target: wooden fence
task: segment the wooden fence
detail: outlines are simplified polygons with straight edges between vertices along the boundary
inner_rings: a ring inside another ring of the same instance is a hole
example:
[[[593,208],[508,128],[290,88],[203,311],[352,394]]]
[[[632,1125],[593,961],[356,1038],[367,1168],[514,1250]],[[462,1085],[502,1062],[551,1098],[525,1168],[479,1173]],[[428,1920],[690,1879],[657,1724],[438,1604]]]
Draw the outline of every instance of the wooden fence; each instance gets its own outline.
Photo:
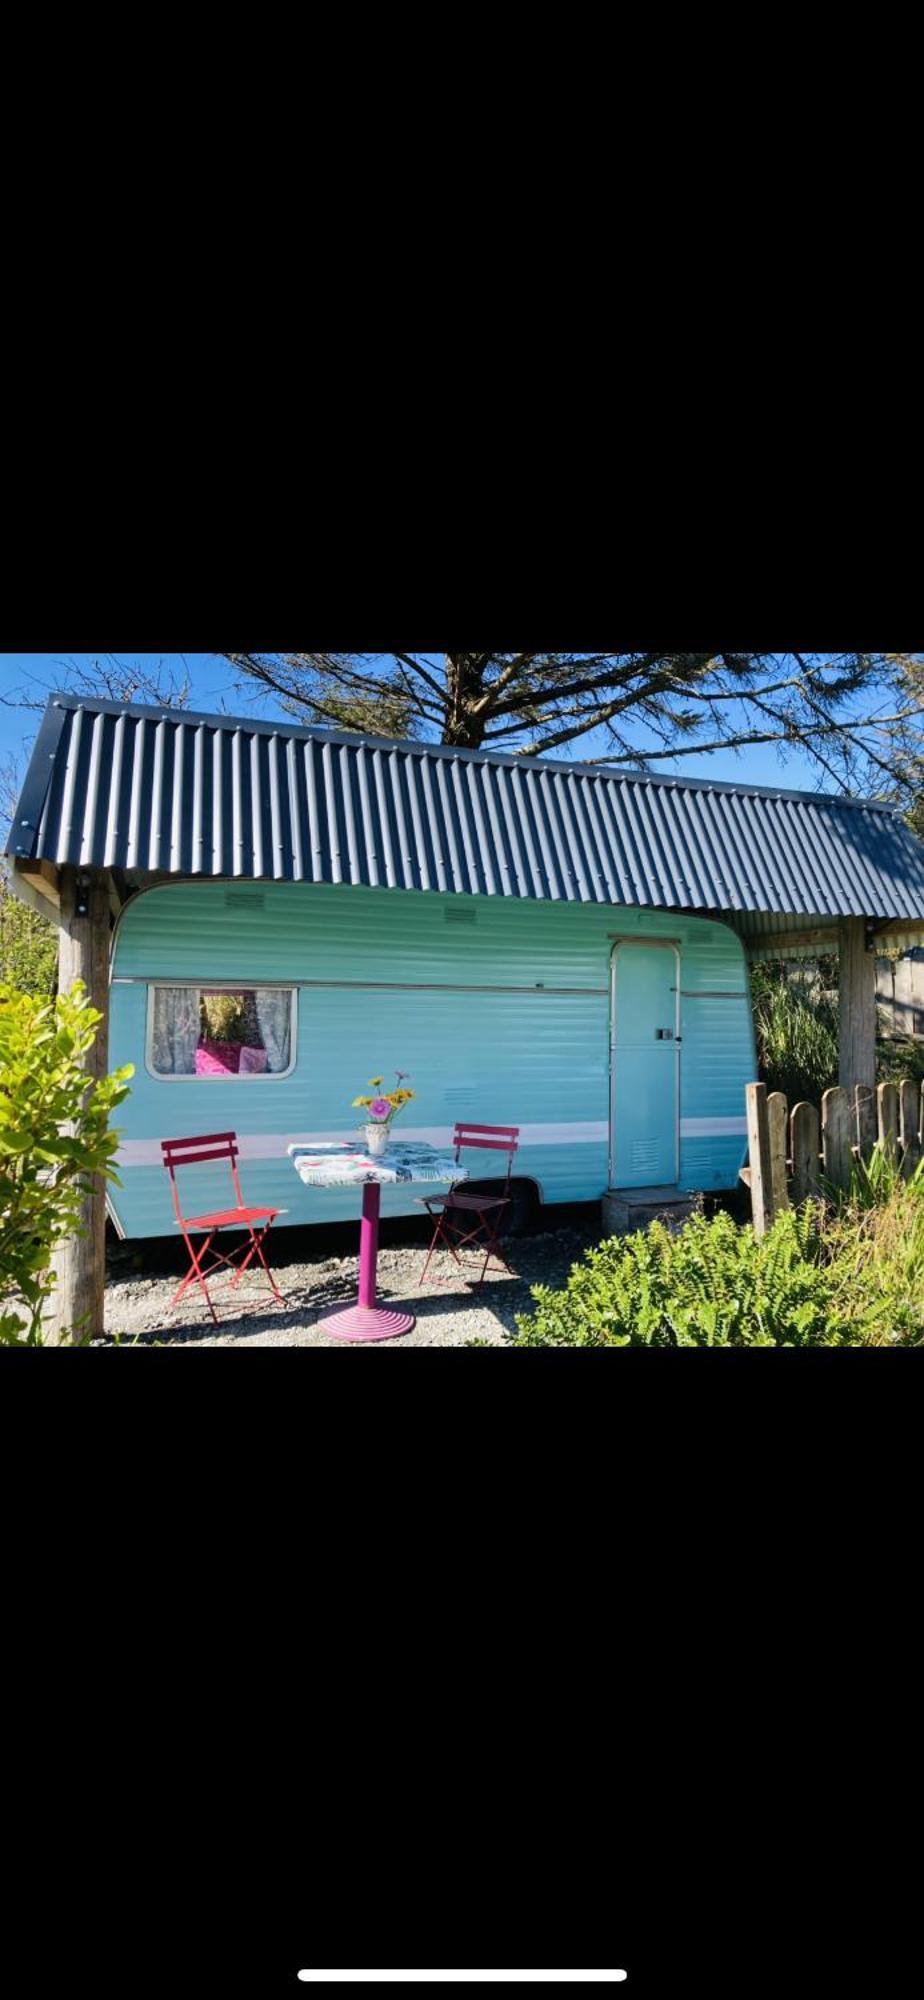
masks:
[[[905,956],[898,959],[878,958],[876,968],[876,997],[881,1027],[889,1034],[920,1039],[924,1034],[924,962]]]
[[[898,959],[879,955],[876,960],[875,987],[878,1033],[886,1039],[924,1039],[924,958],[914,958],[906,954]],[[786,964],[786,976],[798,993],[812,993],[837,1005],[837,989],[827,985],[818,964],[800,957]]]
[[[820,1112],[806,1101],[796,1104],[790,1116],[785,1093],[767,1093],[765,1084],[751,1083],[746,1088],[749,1165],[740,1172],[750,1189],[755,1233],[762,1236],[780,1211],[821,1193],[821,1179],[839,1188],[847,1188],[856,1161],[868,1162],[877,1141],[892,1152],[905,1177],[912,1173],[924,1153],[924,1085],[909,1079],[899,1085],[884,1082],[875,1089],[858,1085],[853,1095],[840,1086],[824,1092]]]

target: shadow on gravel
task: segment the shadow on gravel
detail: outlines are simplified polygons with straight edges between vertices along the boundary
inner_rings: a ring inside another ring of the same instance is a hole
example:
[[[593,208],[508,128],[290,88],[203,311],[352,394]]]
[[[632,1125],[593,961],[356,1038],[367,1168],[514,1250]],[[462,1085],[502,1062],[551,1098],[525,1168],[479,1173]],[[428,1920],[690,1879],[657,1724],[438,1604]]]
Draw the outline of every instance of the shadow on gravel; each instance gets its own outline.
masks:
[[[211,1342],[218,1336],[245,1345],[248,1338],[272,1330],[277,1332],[308,1328],[324,1315],[352,1304],[356,1296],[355,1278],[346,1277],[288,1291],[283,1305],[256,1303],[241,1310],[223,1301],[218,1285],[211,1287],[218,1318],[217,1327],[202,1307],[195,1317],[165,1317],[160,1324],[137,1333],[120,1333],[115,1329],[96,1345],[110,1346],[125,1345],[150,1346]],[[529,1279],[487,1276],[478,1292],[459,1282],[427,1288],[425,1293],[406,1292],[385,1283],[379,1288],[382,1305],[399,1302],[423,1325],[431,1318],[443,1319],[449,1309],[462,1323],[468,1311],[472,1316],[472,1333],[478,1331],[478,1316],[488,1311],[508,1337],[516,1332],[515,1313],[529,1308]],[[331,1346],[351,1345],[331,1338]]]
[[[212,1282],[210,1291],[218,1318],[217,1327],[202,1303],[193,1311],[184,1299],[175,1315],[163,1312],[157,1325],[137,1333],[108,1333],[101,1345],[156,1345],[184,1343],[231,1334],[240,1339],[266,1330],[304,1327],[325,1313],[348,1305],[355,1296],[355,1284],[345,1272],[342,1278],[330,1277],[309,1286],[285,1286],[283,1273],[277,1265],[277,1281],[284,1293],[283,1304],[277,1303],[264,1285],[260,1294],[243,1294],[239,1300],[230,1295],[220,1279]],[[118,1317],[118,1276],[109,1288],[109,1317]]]
[[[359,1232],[359,1208],[355,1218],[337,1223],[276,1226],[267,1241],[273,1268],[282,1271],[290,1264],[312,1264],[356,1255]],[[182,1275],[189,1264],[182,1240],[175,1231],[166,1236],[119,1240],[110,1223],[107,1227],[107,1270],[112,1280],[129,1277]],[[600,1203],[557,1204],[540,1211],[539,1227],[505,1239],[518,1255],[522,1248],[530,1249],[545,1236],[572,1229],[599,1233]],[[382,1218],[379,1238],[380,1250],[420,1251],[422,1261],[430,1240],[431,1226],[416,1216]],[[244,1239],[230,1231],[225,1240],[232,1245]]]
[[[355,1301],[357,1280],[357,1225],[353,1222],[320,1228],[296,1227],[281,1232],[273,1245],[272,1268],[285,1301],[277,1305],[262,1278],[246,1279],[239,1295],[232,1294],[223,1275],[212,1281],[211,1291],[218,1318],[217,1326],[190,1291],[175,1315],[167,1311],[169,1299],[189,1265],[184,1246],[173,1237],[109,1243],[107,1259],[107,1335],[95,1345],[156,1346],[221,1342],[233,1346],[267,1333],[283,1336],[270,1344],[285,1345],[285,1332],[310,1330],[318,1319]],[[444,1344],[464,1344],[470,1315],[472,1334],[484,1338],[486,1314],[494,1321],[497,1332],[508,1339],[517,1334],[516,1315],[531,1309],[530,1286],[538,1282],[563,1283],[570,1265],[600,1233],[597,1203],[545,1211],[554,1228],[507,1240],[504,1248],[514,1273],[488,1271],[481,1288],[475,1288],[480,1258],[464,1276],[443,1253],[443,1269],[434,1264],[427,1284],[417,1282],[430,1237],[417,1218],[393,1218],[383,1223],[380,1241],[379,1291],[382,1305],[399,1302],[414,1314],[422,1328],[451,1314],[457,1339]],[[120,1292],[125,1287],[125,1327],[119,1330]],[[321,1337],[317,1344],[346,1347],[351,1344]],[[135,1331],[138,1314],[155,1322]]]

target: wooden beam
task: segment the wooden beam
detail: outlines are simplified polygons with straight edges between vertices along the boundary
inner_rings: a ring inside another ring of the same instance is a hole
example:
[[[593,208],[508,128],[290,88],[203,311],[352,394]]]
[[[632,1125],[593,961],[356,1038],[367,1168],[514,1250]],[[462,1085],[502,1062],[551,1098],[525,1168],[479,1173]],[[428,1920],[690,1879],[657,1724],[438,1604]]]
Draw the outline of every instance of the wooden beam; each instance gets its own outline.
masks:
[[[877,944],[917,946],[924,945],[924,921],[916,923],[911,919],[896,919],[883,922],[876,922],[874,928],[874,939]]]
[[[68,990],[77,978],[84,980],[89,1000],[103,1017],[85,1066],[94,1080],[108,1073],[109,1013],[109,890],[105,871],[61,868],[61,921],[58,975],[59,991]],[[103,1176],[93,1176],[92,1188],[81,1205],[81,1232],[62,1245],[54,1256],[56,1283],[44,1337],[53,1346],[73,1330],[93,1338],[102,1334],[104,1313],[106,1187]]]
[[[22,861],[14,858],[10,881],[14,892],[33,909],[50,921],[60,923],[60,899],[58,870],[48,861]]]
[[[876,952],[868,946],[866,918],[855,917],[841,920],[839,931],[839,1084],[853,1096],[857,1084],[873,1088],[876,1081]]]
[[[789,931],[743,939],[749,960],[753,962],[764,959],[782,958],[791,953],[813,956],[826,955],[838,949],[838,931],[837,920],[832,920],[830,927]]]

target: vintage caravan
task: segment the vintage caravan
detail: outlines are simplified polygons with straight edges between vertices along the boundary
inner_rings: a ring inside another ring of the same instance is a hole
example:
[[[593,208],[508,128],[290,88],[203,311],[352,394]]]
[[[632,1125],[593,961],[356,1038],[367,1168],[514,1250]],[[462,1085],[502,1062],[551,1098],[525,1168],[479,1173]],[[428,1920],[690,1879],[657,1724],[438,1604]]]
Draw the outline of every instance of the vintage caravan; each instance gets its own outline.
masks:
[[[741,941],[722,924],[656,912],[593,906],[304,882],[237,885],[226,881],[165,883],[131,898],[116,925],[112,958],[110,1062],[136,1065],[132,1094],[120,1111],[122,1188],[112,1193],[113,1216],[129,1236],[162,1233],[171,1215],[158,1141],[198,1131],[234,1129],[240,1135],[249,1200],[286,1207],[288,1222],[350,1216],[356,1209],[351,1190],[305,1190],[290,1167],[286,1148],[297,1139],[332,1140],[354,1130],[363,1115],[349,1107],[373,1076],[407,1072],[415,1094],[394,1134],[445,1146],[457,1118],[520,1127],[517,1173],[543,1204],[593,1199],[609,1187],[731,1188],[745,1147],[744,1086],[755,1070],[747,971]],[[383,1190],[383,1213],[412,1212],[415,1188]],[[245,1038],[239,1053],[209,1028],[223,1019],[223,1004]]]
[[[394,1135],[446,1145],[457,1118],[520,1127],[520,1190],[545,1205],[598,1198],[608,1189],[732,1190],[746,1152],[745,1086],[756,1074],[746,949],[783,949],[810,936],[859,939],[921,922],[924,851],[887,809],[770,788],[613,773],[605,769],[65,697],[48,704],[9,845],[23,894],[90,900],[107,932],[110,961],[109,1066],[134,1063],[132,1092],[119,1112],[121,1185],[110,1197],[116,1227],[129,1237],[169,1232],[173,1211],[160,1140],[229,1128],[239,1133],[247,1199],[284,1207],[288,1224],[354,1216],[355,1194],[303,1187],[287,1155],[293,1142],[342,1140],[363,1116],[350,1107],[372,1077],[405,1071],[415,1093]],[[383,1190],[382,1213],[411,1212],[415,1188]]]

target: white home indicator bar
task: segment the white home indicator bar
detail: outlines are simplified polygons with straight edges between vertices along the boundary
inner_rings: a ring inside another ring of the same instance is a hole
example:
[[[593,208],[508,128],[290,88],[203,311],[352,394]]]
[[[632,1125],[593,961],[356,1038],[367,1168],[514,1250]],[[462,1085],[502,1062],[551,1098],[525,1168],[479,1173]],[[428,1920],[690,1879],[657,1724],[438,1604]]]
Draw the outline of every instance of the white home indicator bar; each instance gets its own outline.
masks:
[[[483,1982],[528,1983],[533,1982],[556,1983],[598,1983],[621,1982],[627,1979],[626,1970],[438,1970],[434,1971],[414,1970],[301,1970],[297,1977],[304,1982],[372,1983]]]

